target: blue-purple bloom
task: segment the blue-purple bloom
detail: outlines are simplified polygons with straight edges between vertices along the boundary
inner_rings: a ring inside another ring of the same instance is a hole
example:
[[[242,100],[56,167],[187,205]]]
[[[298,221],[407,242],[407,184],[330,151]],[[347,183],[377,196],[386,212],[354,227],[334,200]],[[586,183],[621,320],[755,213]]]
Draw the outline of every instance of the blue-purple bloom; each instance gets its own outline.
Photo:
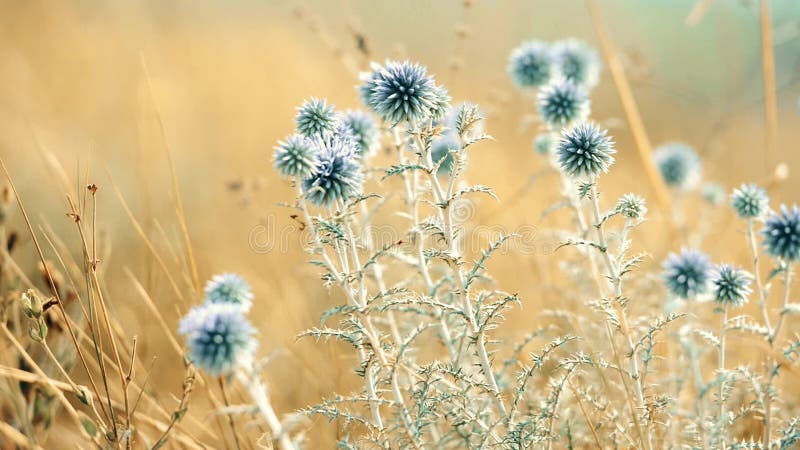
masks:
[[[691,249],[683,249],[680,254],[671,253],[663,264],[662,279],[669,292],[676,297],[686,300],[694,298],[707,292],[712,268],[708,256],[700,251]]]
[[[179,334],[184,335],[186,339],[188,351],[187,357],[195,365],[213,376],[225,375],[231,373],[236,367],[250,364],[258,342],[254,339],[255,330],[244,315],[240,307],[230,304],[215,303],[192,308],[181,321],[179,327]]]

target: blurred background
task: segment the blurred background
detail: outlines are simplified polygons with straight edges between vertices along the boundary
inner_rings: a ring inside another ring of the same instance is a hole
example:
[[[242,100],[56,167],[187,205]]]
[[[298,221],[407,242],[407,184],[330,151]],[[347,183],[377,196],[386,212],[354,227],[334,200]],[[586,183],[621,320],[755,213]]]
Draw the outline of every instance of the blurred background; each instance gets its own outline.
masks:
[[[341,109],[358,107],[357,74],[372,60],[407,58],[425,64],[457,101],[475,101],[487,115],[486,129],[495,139],[471,149],[467,180],[493,186],[501,201],[480,200],[470,214],[474,224],[499,225],[510,231],[531,224],[537,231],[532,250],[498,257],[489,268],[504,290],[520,293],[524,305],[503,332],[511,338],[537,326],[536,307],[559,305],[558,291],[542,288],[558,284],[558,266],[552,253],[556,243],[548,231],[568,222],[567,215],[542,218],[542,212],[559,199],[557,177],[538,176],[546,164],[531,148],[536,132],[534,98],[515,89],[506,72],[508,53],[524,39],[560,40],[574,36],[600,49],[585,2],[574,0],[412,0],[401,2],[341,0],[293,1],[286,0],[184,1],[3,0],[0,4],[0,151],[36,226],[51,226],[78,256],[81,246],[64,195],[83,198],[86,184],[97,183],[101,266],[113,311],[138,340],[143,360],[160,356],[153,365],[154,389],[177,393],[181,385],[181,361],[161,351],[161,336],[124,272],[134,272],[173,326],[187,306],[179,304],[112,187],[116,185],[146,234],[189,289],[167,153],[172,156],[201,280],[223,271],[239,272],[253,284],[257,302],[251,316],[260,331],[261,355],[276,354],[266,373],[278,411],[289,412],[354,385],[353,361],[334,345],[294,340],[299,331],[317,324],[320,312],[341,302],[338,292],[325,290],[300,247],[297,225],[281,202],[292,201],[292,189],[271,168],[272,147],[294,129],[294,109],[310,96],[324,97]],[[727,190],[749,180],[767,184],[775,201],[798,202],[798,98],[800,94],[800,1],[774,0],[772,6],[778,112],[776,151],[769,158],[766,152],[758,1],[652,0],[645,2],[599,0],[596,7],[619,53],[653,146],[676,139],[692,145],[703,158],[705,180],[717,182]],[[605,68],[592,97],[593,118],[607,126],[617,142],[618,162],[601,183],[608,202],[631,190],[644,195],[652,205],[650,219],[634,236],[636,248],[649,250],[654,268],[667,252],[687,244],[664,232],[669,215],[659,209],[642,167],[611,76]],[[706,206],[697,195],[685,198],[686,214],[713,235],[705,247],[715,260],[742,259],[747,248],[724,243],[740,237],[742,227],[727,208]],[[21,232],[20,260],[33,266],[37,258],[18,213],[12,222]],[[316,418],[311,442],[328,442],[338,431]],[[789,173],[788,181],[775,182],[774,170],[780,162]],[[391,156],[383,152],[375,159],[378,166],[391,165]]]

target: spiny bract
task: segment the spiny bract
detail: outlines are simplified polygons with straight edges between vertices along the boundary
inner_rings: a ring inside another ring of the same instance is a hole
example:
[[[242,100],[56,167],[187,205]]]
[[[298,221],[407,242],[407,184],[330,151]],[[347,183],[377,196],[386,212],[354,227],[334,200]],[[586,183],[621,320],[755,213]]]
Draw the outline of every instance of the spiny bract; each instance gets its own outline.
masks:
[[[751,281],[751,277],[749,273],[741,269],[728,264],[722,264],[714,268],[712,279],[713,294],[716,301],[720,303],[734,306],[738,306],[746,302],[748,297],[752,292],[750,287]]]
[[[243,311],[247,311],[252,307],[253,293],[250,286],[245,279],[236,274],[230,273],[224,273],[212,277],[206,284],[204,291],[206,303],[211,304],[217,303],[238,305]]]
[[[255,330],[237,305],[215,303],[192,308],[181,321],[179,327],[179,334],[184,335],[187,341],[188,353],[187,357],[198,367],[214,376],[224,375],[231,372],[238,366],[250,364],[258,342],[254,338]]]
[[[348,137],[336,135],[328,139],[317,139],[316,145],[319,156],[319,162],[313,174],[304,180],[302,186],[307,198],[314,204],[327,206],[338,200],[345,200],[361,192],[363,177],[357,149],[353,140]]]
[[[617,152],[613,147],[613,142],[607,135],[607,130],[602,130],[595,124],[586,122],[562,131],[562,136],[557,147],[557,156],[560,167],[567,174],[574,177],[596,177],[601,173],[605,173],[614,161],[613,154]]]
[[[764,189],[755,184],[744,184],[734,190],[731,196],[731,206],[740,218],[747,219],[760,217],[767,211],[769,202],[768,195]]]
[[[428,75],[425,67],[415,63],[407,62],[388,61],[379,69],[374,71],[366,80],[365,85],[362,89],[371,109],[383,119],[393,125],[403,121],[413,122],[428,119],[435,113],[439,113],[445,97],[449,99],[446,92],[436,86],[432,77]]]
[[[301,134],[309,138],[314,138],[318,136],[325,136],[333,132],[337,126],[337,118],[335,109],[332,105],[328,105],[325,99],[312,98],[303,103],[299,108],[295,119],[297,131]]]
[[[781,205],[780,212],[774,212],[766,219],[764,228],[762,234],[764,238],[763,242],[767,252],[771,256],[791,262],[797,261],[800,257],[800,211],[795,204],[790,209],[785,205]]]
[[[675,142],[662,145],[655,150],[653,156],[657,166],[665,183],[671,187],[684,190],[693,188],[699,180],[700,176],[701,166],[700,159],[691,147],[683,143]]]
[[[645,199],[638,195],[633,193],[628,193],[619,199],[615,207],[616,212],[629,219],[643,219],[647,210]]]
[[[318,157],[312,141],[300,134],[296,134],[290,136],[283,141],[279,141],[278,145],[275,148],[273,160],[276,169],[285,176],[304,178],[310,176],[317,165],[318,161]]]
[[[571,123],[581,120],[588,114],[589,106],[589,100],[585,91],[583,88],[569,81],[561,80],[548,85],[540,91],[537,97],[537,105],[539,114],[542,120],[549,125],[556,128],[566,126]]]
[[[554,60],[558,73],[565,79],[577,84],[590,88],[595,87],[599,80],[600,64],[597,52],[581,41],[571,39],[565,41],[557,42],[553,47]]]
[[[689,249],[683,249],[681,254],[671,253],[663,264],[663,269],[662,278],[669,292],[677,297],[686,300],[690,299],[707,292],[708,288],[708,283],[711,273],[711,265],[707,255],[697,250]]]
[[[357,145],[359,154],[363,157],[370,154],[377,148],[380,138],[380,129],[373,117],[369,114],[359,110],[346,110],[341,118],[342,125],[348,128],[350,133]]]
[[[540,41],[527,41],[516,48],[512,50],[509,58],[508,71],[513,81],[520,87],[526,88],[535,87],[539,87],[550,81],[553,62],[552,53],[548,44]]]

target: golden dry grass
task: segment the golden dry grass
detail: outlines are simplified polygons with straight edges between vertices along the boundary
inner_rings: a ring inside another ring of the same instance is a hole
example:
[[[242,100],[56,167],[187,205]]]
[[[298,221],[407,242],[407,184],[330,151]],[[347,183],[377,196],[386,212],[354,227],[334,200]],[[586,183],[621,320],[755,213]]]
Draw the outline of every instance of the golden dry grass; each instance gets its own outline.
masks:
[[[183,368],[126,271],[134,274],[173,328],[193,298],[179,301],[153,254],[143,243],[113,190],[110,173],[144,232],[153,242],[180,289],[191,292],[192,276],[185,256],[166,150],[172,155],[200,280],[220,271],[238,271],[253,284],[257,300],[252,316],[259,329],[262,355],[280,351],[267,372],[277,410],[287,412],[353,386],[352,360],[335,345],[295,341],[296,332],[317,323],[319,313],[338,302],[339,292],[324,290],[298,244],[298,233],[287,232],[269,253],[251,248],[265,226],[281,231],[297,224],[278,203],[292,197],[290,187],[271,169],[270,156],[274,143],[292,131],[292,109],[310,95],[326,97],[340,107],[357,107],[354,71],[368,60],[357,51],[355,33],[364,34],[371,58],[406,56],[428,65],[456,99],[478,102],[488,114],[487,130],[496,138],[471,153],[469,181],[493,186],[502,201],[480,200],[476,224],[500,224],[510,231],[524,223],[538,226],[536,254],[506,254],[492,262],[492,273],[505,290],[519,293],[525,307],[511,316],[501,335],[514,338],[542,322],[535,311],[562,303],[559,269],[548,230],[568,221],[557,214],[540,222],[539,213],[557,199],[554,178],[528,183],[529,176],[543,168],[530,147],[536,127],[521,125],[520,117],[532,114],[532,100],[517,93],[504,73],[508,50],[525,38],[557,39],[573,35],[595,42],[589,17],[582,2],[479,2],[468,8],[460,1],[434,2],[417,0],[390,7],[386,2],[311,2],[151,2],[6,1],[0,7],[0,151],[36,224],[52,227],[74,253],[79,249],[64,196],[68,189],[81,193],[85,182],[97,183],[101,264],[112,312],[130,336],[139,336],[137,351],[143,362],[157,356],[149,382],[162,392],[179,392]],[[684,22],[691,5],[659,14],[646,8],[626,9],[623,1],[597,2],[620,51],[644,124],[654,145],[673,139],[689,142],[703,155],[706,176],[728,188],[745,181],[770,182],[772,167],[766,167],[758,56],[750,47],[759,41],[756,20],[745,31],[728,8],[712,6],[698,25],[688,29]],[[667,215],[657,207],[609,73],[605,70],[593,101],[593,115],[610,126],[620,149],[617,167],[603,182],[608,199],[635,189],[651,201],[653,213],[635,237],[636,248],[651,251],[653,265],[678,246]],[[788,62],[781,60],[778,56],[778,135],[774,161],[786,163],[792,175],[800,162],[796,147],[800,133],[794,108],[798,87]],[[742,227],[724,206],[705,216],[709,232],[705,249],[717,260],[744,260],[747,248],[728,244],[741,237]],[[770,189],[775,201],[799,201],[797,176]],[[317,418],[310,436],[314,445],[329,443],[337,431]],[[17,258],[26,271],[35,267],[36,256],[30,238],[23,237]],[[699,201],[686,200],[688,215],[693,221],[700,214]],[[53,157],[63,165],[67,186],[54,175]],[[752,350],[746,344],[734,349],[732,359],[745,358]],[[152,81],[152,99],[143,68],[144,59]],[[26,236],[18,213],[12,225]],[[651,33],[645,23],[661,20]],[[745,34],[746,39],[731,41],[733,33]],[[665,52],[664,40],[677,43]]]

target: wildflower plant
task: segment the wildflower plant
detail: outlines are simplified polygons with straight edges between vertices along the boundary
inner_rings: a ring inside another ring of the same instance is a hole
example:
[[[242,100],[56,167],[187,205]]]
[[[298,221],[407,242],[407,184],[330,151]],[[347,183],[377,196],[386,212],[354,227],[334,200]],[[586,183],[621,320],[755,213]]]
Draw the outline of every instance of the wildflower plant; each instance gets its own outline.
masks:
[[[800,256],[800,209],[782,205],[772,212],[765,189],[747,183],[732,192],[729,208],[708,208],[723,203],[722,188],[703,180],[699,156],[684,144],[661,146],[654,154],[655,163],[676,201],[702,182],[696,223],[674,221],[636,192],[613,197],[603,183],[629,149],[617,148],[602,118],[593,118],[588,95],[600,75],[597,53],[586,44],[569,40],[555,43],[525,42],[510,53],[508,72],[518,87],[537,90],[537,103],[527,105],[541,124],[535,146],[547,177],[530,177],[556,198],[536,218],[537,235],[559,242],[547,258],[560,275],[556,280],[545,270],[526,273],[527,263],[517,269],[540,295],[534,308],[517,308],[532,299],[506,290],[490,269],[498,258],[522,258],[538,269],[539,261],[511,253],[530,236],[503,233],[481,240],[481,252],[470,248],[470,231],[494,215],[475,217],[485,201],[500,201],[490,186],[470,183],[472,157],[490,137],[479,105],[451,102],[450,94],[423,65],[405,60],[370,64],[355,90],[366,110],[337,111],[327,100],[312,98],[298,108],[293,132],[274,146],[272,165],[279,179],[296,190],[283,205],[304,234],[311,266],[319,278],[326,310],[298,334],[298,349],[335,340],[337,362],[351,367],[341,377],[348,391],[324,392],[309,405],[294,405],[294,414],[277,414],[264,375],[268,366],[258,350],[275,346],[260,334],[272,325],[247,281],[238,274],[222,273],[201,284],[180,202],[177,207],[186,257],[162,258],[132,211],[124,208],[172,288],[158,298],[130,272],[133,289],[154,315],[153,324],[185,369],[182,383],[159,383],[158,389],[178,389],[168,400],[157,398],[142,351],[110,307],[94,229],[96,185],[86,186],[90,201],[68,199],[70,226],[76,226],[80,247],[66,255],[48,227],[34,228],[15,189],[0,189],[0,286],[3,346],[0,389],[1,435],[13,448],[42,447],[59,411],[88,446],[100,448],[166,447],[303,449],[310,427],[333,426],[341,448],[639,448],[731,448],[792,449],[800,442],[800,422],[791,378],[800,358],[800,342],[793,332],[800,307],[793,299],[793,275]],[[15,196],[42,265],[29,277],[15,261],[19,238],[6,230]],[[730,228],[743,233],[742,249],[703,245],[699,230],[736,217]],[[654,224],[665,227],[662,240],[685,248],[674,253],[639,240],[640,231]],[[722,251],[750,259],[743,265],[710,263]],[[46,259],[39,237],[45,237],[61,268]],[[386,240],[374,229],[388,223],[398,232]],[[162,314],[171,300],[182,319]],[[173,260],[184,265],[178,277],[169,268]],[[525,333],[505,327],[507,318],[515,321]],[[731,338],[746,345],[728,347]]]
[[[549,45],[541,41],[529,41],[522,44],[511,52],[508,65],[508,71],[513,81],[521,88],[535,88],[540,87],[549,82],[552,76],[554,63],[553,53]]]

